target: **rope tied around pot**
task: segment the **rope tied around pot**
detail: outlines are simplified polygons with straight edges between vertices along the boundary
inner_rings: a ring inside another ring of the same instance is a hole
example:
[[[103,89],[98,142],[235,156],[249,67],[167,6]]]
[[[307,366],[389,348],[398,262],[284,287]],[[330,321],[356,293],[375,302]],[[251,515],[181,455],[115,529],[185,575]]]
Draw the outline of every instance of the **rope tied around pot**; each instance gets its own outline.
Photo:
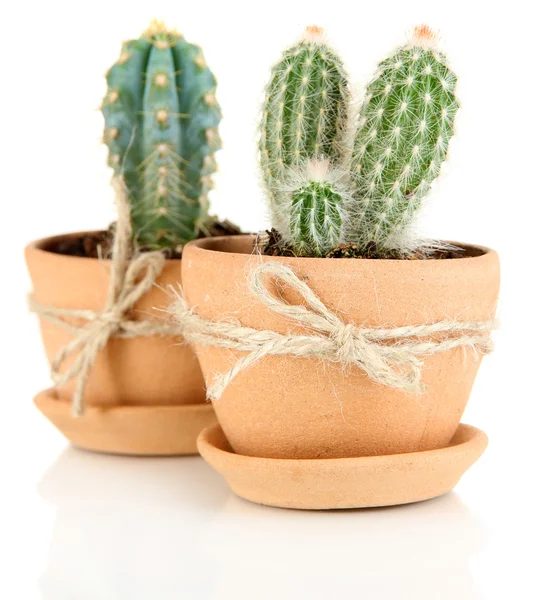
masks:
[[[165,255],[159,251],[142,253],[130,259],[132,248],[132,231],[130,217],[130,209],[124,185],[121,180],[115,179],[116,201],[118,213],[111,258],[110,284],[106,301],[102,310],[88,310],[66,309],[43,305],[36,301],[32,293],[29,298],[30,310],[36,313],[45,321],[69,331],[73,337],[58,353],[52,361],[51,374],[55,386],[60,386],[77,377],[76,387],[72,399],[72,416],[81,416],[84,412],[84,391],[91,370],[98,354],[107,344],[110,338],[131,338],[156,335],[179,336],[182,328],[173,322],[150,320],[132,320],[131,311],[138,300],[152,288],[165,263]],[[73,357],[72,362],[62,371],[66,360]],[[84,321],[84,324],[76,325],[72,321]]]
[[[265,307],[309,330],[308,334],[283,334],[269,330],[260,330],[244,326],[238,322],[212,321],[201,317],[190,308],[182,293],[177,293],[173,308],[176,323],[180,324],[183,337],[190,343],[247,352],[226,372],[218,375],[207,391],[208,399],[218,400],[233,378],[267,355],[286,355],[324,360],[347,366],[355,366],[363,370],[372,381],[409,393],[420,393],[425,389],[421,378],[424,357],[459,348],[468,348],[488,354],[493,348],[490,333],[495,326],[495,320],[479,321],[445,320],[430,324],[395,327],[365,327],[345,322],[327,308],[309,286],[288,267],[276,262],[265,262],[254,268],[251,273],[250,290]],[[301,295],[307,306],[288,303],[270,293],[265,283],[267,275]]]

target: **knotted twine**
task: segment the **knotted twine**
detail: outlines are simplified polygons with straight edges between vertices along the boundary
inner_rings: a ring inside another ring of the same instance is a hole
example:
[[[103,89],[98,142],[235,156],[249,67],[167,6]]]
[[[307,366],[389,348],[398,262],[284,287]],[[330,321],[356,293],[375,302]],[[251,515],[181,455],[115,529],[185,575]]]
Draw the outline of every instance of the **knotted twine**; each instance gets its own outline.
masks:
[[[73,337],[58,353],[52,361],[51,374],[54,385],[60,386],[77,377],[76,387],[72,399],[72,414],[77,417],[84,414],[84,392],[88,377],[98,354],[107,344],[110,338],[131,338],[156,335],[173,336],[180,335],[181,327],[177,324],[167,321],[145,320],[133,320],[130,313],[137,301],[152,288],[164,265],[165,257],[161,251],[143,252],[130,259],[132,252],[132,231],[130,215],[130,208],[124,185],[121,180],[115,179],[114,184],[116,192],[117,220],[112,249],[109,290],[103,310],[88,310],[66,309],[42,305],[30,294],[29,301],[30,309],[46,321],[69,331]],[[62,373],[61,368],[70,357],[75,357]],[[80,321],[86,322],[79,325],[72,324]]]
[[[208,399],[217,400],[235,376],[266,356],[279,355],[320,359],[345,366],[356,366],[363,370],[372,381],[409,393],[421,393],[425,388],[421,381],[423,357],[460,348],[466,348],[487,353],[493,350],[489,332],[496,326],[494,320],[480,321],[445,320],[430,324],[396,327],[365,327],[345,322],[327,308],[307,284],[298,278],[290,268],[276,262],[265,262],[253,269],[249,283],[251,292],[268,309],[289,319],[309,330],[308,334],[283,334],[269,330],[262,330],[246,327],[237,322],[213,321],[202,318],[189,307],[183,295],[178,293],[173,307],[176,322],[181,325],[181,333],[188,343],[241,351],[247,354],[236,362],[227,372],[217,375],[207,391]],[[272,295],[265,284],[265,278],[269,275],[301,295],[307,306],[290,304]]]

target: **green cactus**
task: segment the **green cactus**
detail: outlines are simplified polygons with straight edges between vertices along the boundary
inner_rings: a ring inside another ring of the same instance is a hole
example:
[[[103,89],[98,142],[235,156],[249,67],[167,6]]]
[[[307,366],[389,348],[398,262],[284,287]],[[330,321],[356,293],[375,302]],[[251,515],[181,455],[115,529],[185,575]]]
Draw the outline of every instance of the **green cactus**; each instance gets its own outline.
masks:
[[[273,223],[296,253],[321,256],[330,245],[336,246],[340,239],[344,212],[342,204],[343,194],[342,187],[333,175],[334,165],[342,163],[346,154],[344,143],[348,117],[348,80],[341,60],[325,41],[322,30],[316,27],[309,27],[302,41],[285,51],[281,60],[273,67],[271,79],[267,86],[260,129],[260,157],[264,181],[270,200]]]
[[[456,76],[447,66],[445,56],[434,48],[435,35],[425,26],[416,27],[411,40],[379,65],[377,73],[367,87],[365,100],[359,116],[352,163],[352,174],[358,211],[358,215],[353,224],[355,242],[363,247],[373,244],[379,252],[396,247],[402,248],[404,235],[432,182],[437,177],[448,150],[449,141],[453,134],[454,120],[458,107],[458,102],[455,96]]]
[[[302,182],[291,191],[291,204],[289,212],[289,224],[293,250],[297,255],[308,256],[323,256],[338,245],[342,237],[343,225],[346,221],[345,206],[346,198],[342,184],[331,177],[329,163],[325,161],[318,161],[314,160],[309,163],[307,173]]]
[[[432,182],[437,176],[447,153],[459,104],[455,96],[456,76],[447,66],[445,56],[436,49],[436,37],[427,26],[418,26],[409,42],[380,64],[378,71],[367,88],[365,100],[352,128],[348,126],[352,104],[348,89],[348,80],[340,59],[327,45],[319,27],[308,28],[305,40],[285,52],[281,61],[274,68],[267,88],[261,127],[260,153],[264,180],[270,200],[273,225],[286,245],[297,255],[324,256],[339,246],[348,245],[351,254],[384,256],[393,251],[396,256],[408,255],[415,248],[409,226]]]
[[[109,149],[109,163],[116,173],[124,177],[131,205],[132,222],[135,240],[139,246],[148,249],[178,249],[186,242],[196,237],[206,221],[208,205],[207,196],[211,186],[211,176],[216,168],[214,154],[220,147],[218,125],[221,117],[220,109],[215,97],[216,80],[206,65],[200,48],[186,42],[181,35],[154,21],[140,39],[125,42],[120,57],[107,74],[108,90],[103,102],[102,110],[105,121],[104,140]]]

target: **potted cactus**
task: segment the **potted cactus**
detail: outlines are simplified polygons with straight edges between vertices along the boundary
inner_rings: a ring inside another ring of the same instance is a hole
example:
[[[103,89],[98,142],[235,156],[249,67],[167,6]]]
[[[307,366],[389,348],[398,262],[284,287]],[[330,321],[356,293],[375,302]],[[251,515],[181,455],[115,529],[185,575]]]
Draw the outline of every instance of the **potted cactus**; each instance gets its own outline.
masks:
[[[193,352],[176,337],[180,329],[168,327],[155,307],[169,304],[165,288],[180,281],[181,248],[189,240],[216,232],[232,233],[231,225],[209,218],[207,197],[216,165],[214,155],[220,146],[218,128],[221,114],[215,95],[216,81],[199,47],[187,42],[182,35],[155,21],[139,39],[124,42],[119,59],[106,74],[108,87],[102,108],[105,121],[104,140],[109,149],[109,165],[113,167],[119,213],[117,222],[109,231],[76,233],[43,239],[27,245],[26,258],[33,284],[32,307],[39,313],[45,349],[52,366],[55,389],[42,392],[35,399],[38,408],[77,446],[94,450],[138,454],[176,454],[196,452],[195,437],[201,428],[215,419],[211,408],[206,404],[202,374]]]
[[[468,244],[423,241],[414,235],[413,219],[447,155],[458,104],[455,94],[456,78],[429,27],[419,26],[407,42],[381,63],[366,90],[364,101],[355,109],[343,62],[318,27],[308,28],[302,41],[287,50],[274,67],[266,90],[259,144],[263,177],[274,227],[263,245],[252,236],[224,237],[192,242],[184,250],[183,284],[186,296],[177,300],[175,309],[186,336],[195,346],[220,425],[203,432],[198,446],[205,458],[227,477],[233,489],[246,498],[268,504],[307,508],[332,508],[392,504],[424,499],[448,491],[485,448],[484,433],[459,423],[483,354],[490,350],[490,336],[499,286],[499,262],[494,250]]]

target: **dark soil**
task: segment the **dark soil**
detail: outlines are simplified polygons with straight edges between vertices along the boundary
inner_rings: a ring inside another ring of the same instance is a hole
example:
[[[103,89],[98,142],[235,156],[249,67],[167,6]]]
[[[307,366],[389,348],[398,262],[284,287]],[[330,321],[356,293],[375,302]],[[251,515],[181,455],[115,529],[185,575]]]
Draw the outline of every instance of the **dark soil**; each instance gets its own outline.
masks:
[[[375,245],[370,245],[364,248],[359,248],[355,245],[344,244],[331,251],[327,254],[326,258],[345,258],[368,259],[383,259],[396,260],[400,259],[413,260],[432,260],[461,258],[465,256],[465,252],[460,249],[436,250],[430,253],[421,251],[417,251],[408,257],[406,257],[395,251],[391,251],[387,254],[377,254]],[[297,255],[282,240],[277,230],[273,229],[266,232],[268,238],[262,249],[261,254],[271,256],[283,256],[288,257]]]
[[[213,221],[208,227],[206,232],[200,232],[198,238],[212,237],[225,236],[238,235],[243,234],[238,226],[227,220],[226,220],[222,222],[217,221]]]
[[[92,258],[97,258],[100,256],[106,257],[110,256],[113,237],[111,226],[109,230],[97,232],[91,232],[78,237],[72,236],[61,238],[52,245],[46,248],[48,251],[65,255]]]
[[[48,251],[60,254],[89,258],[98,258],[103,257],[108,259],[111,255],[115,225],[113,222],[107,231],[89,232],[81,236],[72,236],[61,238],[52,245],[47,248]],[[198,238],[221,236],[239,235],[241,232],[239,228],[228,220],[222,222],[214,221],[208,225],[207,229],[199,233]],[[181,258],[181,252],[174,252],[166,250],[167,258]]]

